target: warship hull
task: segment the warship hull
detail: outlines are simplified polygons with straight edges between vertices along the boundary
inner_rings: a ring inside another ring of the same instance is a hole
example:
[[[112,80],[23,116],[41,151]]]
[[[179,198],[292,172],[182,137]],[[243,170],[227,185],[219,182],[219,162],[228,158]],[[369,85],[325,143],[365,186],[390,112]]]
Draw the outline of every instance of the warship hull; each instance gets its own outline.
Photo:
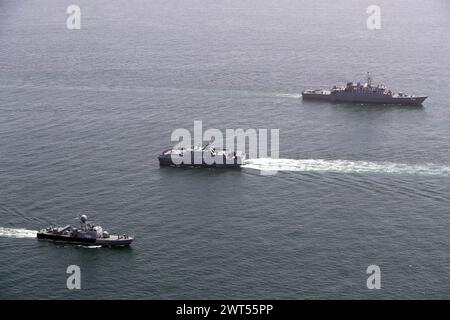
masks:
[[[360,103],[375,104],[382,104],[403,105],[420,106],[424,102],[427,97],[425,96],[410,96],[406,97],[396,96],[392,96],[384,94],[372,94],[374,95],[346,93],[340,94],[307,92],[303,92],[301,97],[305,100],[314,100],[334,102]]]

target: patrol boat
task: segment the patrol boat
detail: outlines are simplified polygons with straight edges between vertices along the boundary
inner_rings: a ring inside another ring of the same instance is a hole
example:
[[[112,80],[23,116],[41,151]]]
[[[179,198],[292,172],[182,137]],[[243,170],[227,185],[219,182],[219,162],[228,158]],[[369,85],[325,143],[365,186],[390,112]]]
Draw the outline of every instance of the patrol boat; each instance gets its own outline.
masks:
[[[393,93],[391,90],[387,90],[385,86],[381,84],[376,86],[372,85],[372,79],[368,71],[365,84],[348,82],[345,87],[334,86],[329,90],[318,89],[314,90],[306,90],[302,92],[302,98],[306,100],[322,100],[334,102],[366,103],[386,104],[409,105],[413,105],[417,106],[422,104],[427,97],[428,96],[418,96],[405,94],[401,92],[397,93]]]
[[[245,159],[245,153],[238,151],[231,151],[224,149],[216,149],[212,144],[213,141],[209,141],[201,146],[200,145],[187,148],[177,148],[177,147],[165,150],[158,157],[160,166],[189,167],[201,167],[224,168],[230,168],[239,169]]]
[[[100,226],[97,226],[89,223],[86,215],[80,215],[80,228],[76,228],[69,225],[62,227],[55,227],[51,226],[41,230],[37,234],[38,239],[52,240],[54,241],[93,246],[127,246],[131,244],[134,238],[125,234],[120,235],[116,234],[110,234]]]

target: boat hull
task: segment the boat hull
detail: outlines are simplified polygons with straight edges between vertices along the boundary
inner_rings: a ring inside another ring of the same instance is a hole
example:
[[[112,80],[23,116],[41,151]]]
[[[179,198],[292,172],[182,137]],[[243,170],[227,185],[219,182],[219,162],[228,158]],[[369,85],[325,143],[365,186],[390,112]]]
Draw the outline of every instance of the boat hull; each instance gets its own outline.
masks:
[[[133,242],[134,238],[130,237],[125,238],[120,236],[115,235],[111,235],[110,238],[86,238],[74,237],[66,235],[53,234],[44,232],[38,232],[36,237],[40,240],[48,240],[58,242],[62,242],[72,244],[84,245],[89,246],[128,246]]]
[[[236,169],[240,169],[241,165],[235,158],[233,163],[227,163],[224,156],[222,163],[207,163],[202,159],[202,163],[195,163],[194,159],[188,163],[174,163],[170,155],[159,155],[158,158],[160,166],[165,167],[163,166],[172,167],[176,167],[199,168],[219,168]]]
[[[422,105],[426,98],[426,96],[408,97],[395,97],[387,95],[376,95],[352,94],[337,94],[315,93],[311,93],[303,92],[301,97],[305,100],[314,100],[334,102],[358,103],[377,104],[407,105],[417,106]]]

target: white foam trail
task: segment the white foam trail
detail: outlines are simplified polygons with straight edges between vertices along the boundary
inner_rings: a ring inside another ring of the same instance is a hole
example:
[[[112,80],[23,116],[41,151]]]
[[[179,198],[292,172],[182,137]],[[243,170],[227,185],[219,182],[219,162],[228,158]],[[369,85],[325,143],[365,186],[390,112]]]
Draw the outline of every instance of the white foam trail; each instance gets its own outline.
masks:
[[[20,229],[6,228],[0,227],[0,237],[19,238],[36,238],[37,234],[37,231],[24,229]]]
[[[291,98],[298,99],[302,97],[302,94],[285,93],[276,93],[275,95],[276,97],[287,98]]]
[[[431,164],[410,164],[386,162],[357,161],[343,160],[306,159],[282,159],[260,158],[258,159],[250,159],[245,161],[243,168],[248,168],[266,171],[292,171],[315,172],[357,173],[375,173],[398,174],[445,175],[450,175],[450,166]]]

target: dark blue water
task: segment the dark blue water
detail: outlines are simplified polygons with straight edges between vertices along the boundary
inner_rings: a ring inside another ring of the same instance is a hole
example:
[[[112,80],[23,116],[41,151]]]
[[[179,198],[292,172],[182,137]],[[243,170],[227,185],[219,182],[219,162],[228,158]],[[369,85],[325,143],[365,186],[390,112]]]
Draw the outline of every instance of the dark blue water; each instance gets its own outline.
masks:
[[[77,1],[82,13],[81,30],[66,30],[66,8],[74,1],[0,1],[0,298],[15,298],[161,298],[450,298],[450,211],[450,126],[449,55],[450,7],[448,1],[378,1],[382,14],[382,30],[367,30],[366,9],[374,1],[102,1]],[[156,155],[170,144],[170,135],[175,128],[192,129],[194,120],[202,120],[204,128],[280,128],[280,157],[286,160],[263,161],[236,171],[159,168]],[[373,106],[302,102],[300,90],[361,79],[370,70],[376,82],[383,82],[391,89],[430,96],[421,108]],[[110,231],[134,233],[136,240],[131,249],[81,248],[36,241],[33,231],[52,223],[70,224],[81,210]],[[66,287],[66,268],[73,263],[82,267],[82,290],[69,291]],[[366,268],[373,263],[381,267],[383,289],[374,291],[366,289]],[[280,168],[276,175],[262,176],[259,169]]]

